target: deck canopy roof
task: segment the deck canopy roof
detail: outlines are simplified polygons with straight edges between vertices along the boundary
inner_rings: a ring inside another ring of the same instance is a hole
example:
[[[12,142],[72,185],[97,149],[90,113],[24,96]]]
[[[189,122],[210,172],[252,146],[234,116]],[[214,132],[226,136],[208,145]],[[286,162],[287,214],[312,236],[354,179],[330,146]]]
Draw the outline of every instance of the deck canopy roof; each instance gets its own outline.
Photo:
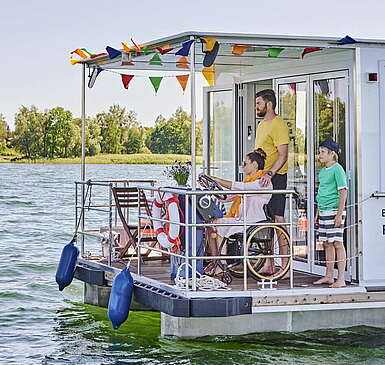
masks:
[[[358,39],[351,43],[341,43],[341,38],[329,37],[314,37],[296,36],[231,33],[197,32],[186,32],[154,40],[140,45],[149,50],[168,45],[173,48],[170,52],[161,55],[161,64],[149,64],[155,53],[146,54],[135,52],[125,53],[123,49],[120,56],[110,59],[107,55],[83,60],[89,67],[99,66],[105,69],[120,71],[125,70],[130,72],[143,70],[185,72],[187,70],[176,67],[180,56],[174,54],[181,48],[183,43],[193,38],[195,39],[195,71],[202,71],[203,67],[204,48],[202,38],[209,38],[217,40],[220,46],[218,54],[215,60],[215,66],[223,72],[240,68],[245,69],[274,63],[285,60],[301,60],[303,51],[309,48],[322,48],[317,54],[333,54],[363,46],[385,46],[385,40]],[[234,45],[242,45],[251,47],[238,56],[232,53]],[[281,49],[278,55],[274,57],[268,54],[270,48]],[[312,57],[310,53],[305,57]],[[188,63],[192,62],[188,58]]]

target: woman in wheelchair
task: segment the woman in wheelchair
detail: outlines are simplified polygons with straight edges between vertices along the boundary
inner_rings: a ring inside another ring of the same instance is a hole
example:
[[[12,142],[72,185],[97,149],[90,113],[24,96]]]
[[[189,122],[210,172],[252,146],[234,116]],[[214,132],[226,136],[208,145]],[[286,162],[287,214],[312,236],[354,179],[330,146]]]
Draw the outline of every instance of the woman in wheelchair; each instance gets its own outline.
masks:
[[[244,197],[240,195],[228,196],[223,202],[233,201],[229,212],[222,218],[216,219],[213,223],[225,223],[230,225],[216,227],[216,233],[209,234],[208,245],[208,253],[213,256],[224,255],[239,256],[243,255],[243,226],[231,226],[232,223],[238,224],[243,223],[244,219],[248,223],[267,222],[262,226],[248,226],[246,242],[248,255],[257,257],[247,260],[248,271],[254,278],[271,280],[281,278],[289,268],[287,259],[268,259],[258,256],[271,255],[288,250],[281,248],[282,244],[289,246],[289,239],[285,230],[281,227],[268,225],[274,220],[266,214],[267,206],[271,198],[272,194],[246,194],[247,200],[244,207]],[[273,190],[272,184],[263,187],[258,179],[265,174],[264,168],[266,155],[261,148],[248,153],[245,157],[242,165],[245,178],[242,182],[230,181],[216,177],[200,174],[200,179],[210,180],[219,189],[218,183],[221,187],[234,190]],[[234,276],[243,276],[243,261],[238,259],[226,260],[213,260],[205,269],[206,274],[213,275],[227,271]]]

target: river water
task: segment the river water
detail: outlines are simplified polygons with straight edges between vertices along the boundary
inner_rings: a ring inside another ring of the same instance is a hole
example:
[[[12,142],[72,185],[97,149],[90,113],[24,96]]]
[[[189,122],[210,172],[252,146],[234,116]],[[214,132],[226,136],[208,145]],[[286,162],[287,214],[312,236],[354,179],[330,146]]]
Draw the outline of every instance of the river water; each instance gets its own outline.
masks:
[[[74,225],[74,181],[79,179],[80,165],[0,164],[0,363],[7,364],[270,364],[348,364],[359,362],[363,364],[385,364],[385,330],[358,326],[347,330],[315,331],[298,334],[277,333],[252,335],[237,337],[209,337],[194,341],[182,341],[160,338],[160,317],[158,313],[144,312],[131,312],[128,321],[117,331],[113,330],[104,309],[82,304],[82,285],[76,280],[62,292],[58,291],[55,281],[55,271],[62,247],[70,240]],[[165,166],[117,165],[88,165],[86,178],[99,179],[157,178],[164,179],[162,172]]]

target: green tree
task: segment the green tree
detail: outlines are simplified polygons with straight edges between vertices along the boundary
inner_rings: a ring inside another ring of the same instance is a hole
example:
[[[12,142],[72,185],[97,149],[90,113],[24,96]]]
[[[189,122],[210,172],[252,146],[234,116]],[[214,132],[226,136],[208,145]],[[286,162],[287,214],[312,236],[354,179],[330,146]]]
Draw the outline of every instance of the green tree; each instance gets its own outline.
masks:
[[[169,120],[166,121],[162,116],[158,116],[155,125],[155,127],[147,137],[146,142],[147,147],[154,153],[167,153],[186,154],[190,154],[191,148],[191,120],[190,115],[185,112],[180,106]],[[197,147],[197,152],[198,154],[202,152],[202,127],[201,123],[197,123],[196,133]]]
[[[41,156],[41,149],[43,138],[43,131],[44,115],[38,112],[37,108],[34,106],[29,107],[21,106],[15,117],[15,127],[13,143],[16,150],[23,154],[28,158],[33,158]]]
[[[143,128],[133,127],[129,129],[128,130],[127,135],[125,141],[123,142],[124,152],[128,154],[130,154],[139,153],[143,145],[143,140],[144,132]]]
[[[4,153],[8,150],[7,147],[7,138],[9,137],[10,133],[9,127],[6,122],[5,118],[0,112],[0,153]]]
[[[101,129],[101,151],[104,153],[121,153],[124,149],[123,143],[128,139],[128,129],[135,127],[139,127],[139,124],[137,120],[136,113],[132,111],[126,112],[125,108],[118,105],[114,105],[109,108],[109,111],[97,114],[96,119],[97,119]]]

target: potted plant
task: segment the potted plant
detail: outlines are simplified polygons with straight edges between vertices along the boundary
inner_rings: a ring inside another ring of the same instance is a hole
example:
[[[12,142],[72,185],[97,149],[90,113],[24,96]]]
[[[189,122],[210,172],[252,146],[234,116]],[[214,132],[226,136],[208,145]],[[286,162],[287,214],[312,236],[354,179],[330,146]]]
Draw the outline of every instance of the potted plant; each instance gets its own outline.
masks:
[[[175,164],[166,168],[164,172],[165,176],[169,178],[171,178],[176,182],[178,186],[186,186],[191,172],[191,162],[183,163],[180,161],[175,161]]]

